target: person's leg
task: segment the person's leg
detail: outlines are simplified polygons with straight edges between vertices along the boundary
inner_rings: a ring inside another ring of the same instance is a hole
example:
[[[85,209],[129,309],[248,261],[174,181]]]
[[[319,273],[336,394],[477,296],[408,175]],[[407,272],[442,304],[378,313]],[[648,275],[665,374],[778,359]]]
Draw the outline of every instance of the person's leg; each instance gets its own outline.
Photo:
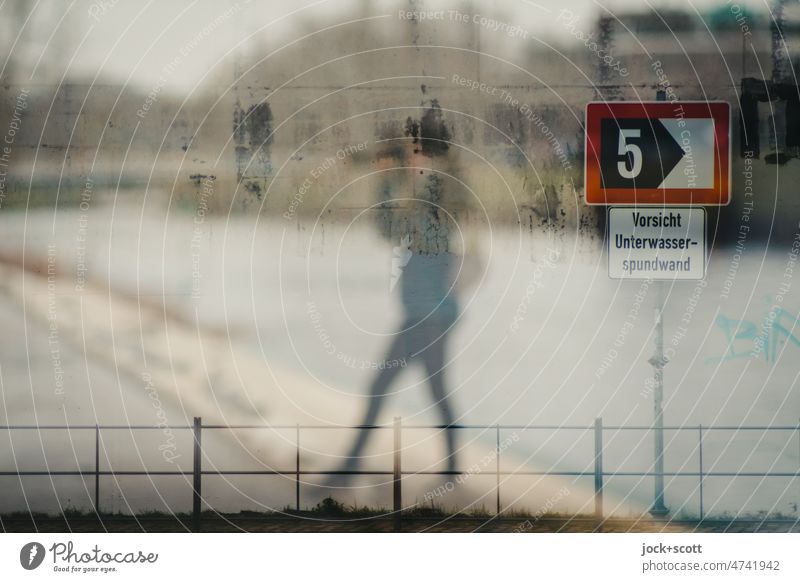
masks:
[[[360,425],[375,425],[388,389],[401,368],[396,366],[378,371],[369,388],[370,399],[366,412]],[[341,470],[350,471],[356,471],[360,465],[361,457],[373,430],[367,429],[360,429]],[[402,334],[397,334],[387,353],[386,361],[399,360],[406,356],[405,351],[406,341]]]
[[[454,424],[454,417],[445,388],[444,367],[446,333],[433,343],[420,355],[424,360],[432,397],[438,408],[443,425],[448,426]],[[456,440],[455,429],[444,430],[448,455],[447,466],[447,471],[455,471],[457,467],[456,458]]]

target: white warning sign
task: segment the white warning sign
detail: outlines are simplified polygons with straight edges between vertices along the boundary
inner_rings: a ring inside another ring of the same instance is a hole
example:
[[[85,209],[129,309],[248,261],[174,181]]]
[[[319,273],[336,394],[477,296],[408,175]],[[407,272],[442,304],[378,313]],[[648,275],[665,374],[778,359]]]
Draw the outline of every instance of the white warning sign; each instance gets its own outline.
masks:
[[[649,207],[610,207],[608,217],[608,268],[610,277],[616,279],[692,280],[704,278],[706,259],[706,213],[703,207],[682,208],[678,207],[653,208]]]

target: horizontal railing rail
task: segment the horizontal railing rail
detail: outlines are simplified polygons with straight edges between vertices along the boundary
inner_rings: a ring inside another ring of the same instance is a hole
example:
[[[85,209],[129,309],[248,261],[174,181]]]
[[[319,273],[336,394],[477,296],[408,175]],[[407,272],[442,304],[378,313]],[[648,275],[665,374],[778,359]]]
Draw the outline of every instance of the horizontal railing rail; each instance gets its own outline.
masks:
[[[657,427],[648,425],[604,425],[599,417],[593,425],[526,424],[492,425],[483,424],[419,425],[403,425],[398,418],[390,425],[262,424],[203,424],[198,416],[192,425],[0,425],[0,430],[62,430],[71,431],[90,430],[95,432],[95,468],[83,470],[0,470],[0,476],[69,476],[94,477],[94,511],[100,517],[100,477],[115,476],[173,476],[192,477],[193,529],[199,532],[202,503],[202,476],[281,476],[294,477],[296,486],[295,507],[300,512],[300,477],[305,476],[391,476],[393,485],[393,512],[396,529],[400,529],[402,513],[402,481],[404,477],[424,475],[457,476],[466,472],[457,470],[402,470],[401,442],[403,430],[477,430],[494,431],[496,435],[495,470],[469,474],[476,476],[494,476],[496,480],[496,514],[501,516],[500,477],[526,476],[573,477],[594,477],[595,520],[603,521],[603,488],[605,478],[622,477],[690,477],[699,479],[700,519],[704,519],[704,479],[714,477],[800,478],[800,468],[796,471],[740,471],[704,470],[703,434],[712,431],[741,432],[796,431],[800,437],[800,425],[675,425],[662,427],[666,431],[691,431],[698,434],[698,470],[664,471],[639,471],[607,470],[603,468],[603,433],[608,432],[631,431],[654,431]],[[193,431],[193,470],[108,470],[100,468],[100,432],[108,430],[162,430],[167,429]],[[301,430],[391,430],[394,435],[393,466],[392,470],[310,470],[301,468],[300,434]],[[202,468],[202,434],[203,430],[294,430],[296,437],[295,467],[283,469],[239,470],[211,470]],[[583,470],[529,470],[525,469],[503,470],[500,465],[500,432],[509,430],[581,431],[593,434],[595,455],[592,460],[594,468]]]

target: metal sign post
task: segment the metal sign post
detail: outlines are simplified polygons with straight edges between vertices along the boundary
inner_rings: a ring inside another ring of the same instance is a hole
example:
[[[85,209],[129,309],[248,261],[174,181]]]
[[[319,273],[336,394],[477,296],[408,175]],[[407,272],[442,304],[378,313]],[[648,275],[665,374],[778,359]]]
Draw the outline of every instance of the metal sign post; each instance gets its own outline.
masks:
[[[659,279],[656,283],[655,328],[655,352],[649,363],[653,366],[654,376],[654,501],[649,513],[655,517],[665,517],[669,512],[664,502],[664,443],[663,400],[663,369],[667,362],[664,356],[663,345],[663,315],[665,304],[665,282]]]

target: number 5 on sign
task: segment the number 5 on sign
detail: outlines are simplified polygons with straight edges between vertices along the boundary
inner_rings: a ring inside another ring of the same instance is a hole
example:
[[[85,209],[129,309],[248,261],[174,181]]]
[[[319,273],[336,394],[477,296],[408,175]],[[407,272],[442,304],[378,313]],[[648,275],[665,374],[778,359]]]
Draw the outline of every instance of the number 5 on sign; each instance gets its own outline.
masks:
[[[640,146],[627,142],[627,138],[639,138],[642,132],[638,129],[620,129],[619,136],[619,144],[618,153],[627,160],[618,162],[618,171],[622,177],[631,180],[636,178],[641,171],[642,165],[642,154]],[[632,155],[631,169],[627,170],[628,152]]]
[[[724,102],[596,102],[587,104],[585,144],[585,194],[587,203],[604,205],[623,204],[724,205],[730,201],[730,106]]]

